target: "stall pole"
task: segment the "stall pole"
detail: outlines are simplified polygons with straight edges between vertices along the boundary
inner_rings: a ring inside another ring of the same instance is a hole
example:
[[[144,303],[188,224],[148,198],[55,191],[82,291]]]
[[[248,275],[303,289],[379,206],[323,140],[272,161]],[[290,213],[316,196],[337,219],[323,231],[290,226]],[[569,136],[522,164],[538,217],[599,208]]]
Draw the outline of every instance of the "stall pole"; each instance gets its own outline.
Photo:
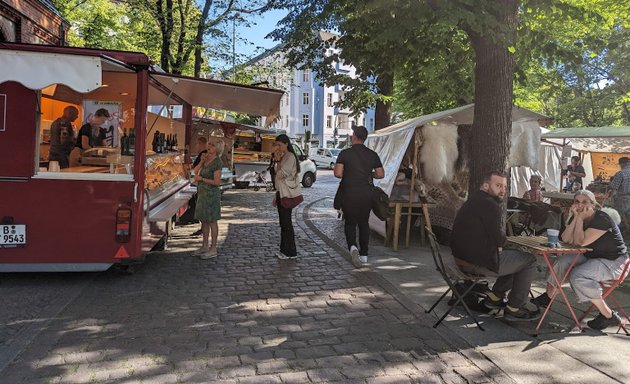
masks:
[[[411,183],[409,191],[409,202],[407,216],[406,239],[406,247],[409,247],[412,212],[413,194],[417,170],[418,147],[417,142],[417,134],[418,132],[416,128],[414,131],[413,146],[414,144],[413,165],[413,170],[411,179]],[[421,231],[422,235],[424,234],[424,230]],[[422,236],[422,239],[424,243],[424,236]]]
[[[137,81],[136,100],[134,122],[134,126],[137,132],[136,136],[134,162],[134,175],[135,181],[134,192],[133,211],[135,214],[132,220],[136,223],[133,227],[133,238],[137,239],[135,242],[134,255],[140,255],[142,251],[142,222],[144,215],[143,209],[144,203],[145,174],[147,133],[146,121],[147,111],[149,75],[147,67],[141,67],[137,73]]]
[[[183,120],[185,124],[185,139],[184,144],[185,164],[191,164],[192,162],[190,154],[192,141],[192,105],[188,104],[183,104]]]

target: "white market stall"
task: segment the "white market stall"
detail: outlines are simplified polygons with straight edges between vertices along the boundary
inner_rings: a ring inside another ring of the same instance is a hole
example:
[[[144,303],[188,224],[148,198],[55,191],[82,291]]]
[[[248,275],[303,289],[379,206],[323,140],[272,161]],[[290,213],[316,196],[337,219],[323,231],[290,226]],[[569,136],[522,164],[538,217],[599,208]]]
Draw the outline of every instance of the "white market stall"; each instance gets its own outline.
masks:
[[[432,222],[450,229],[455,213],[464,201],[467,188],[467,176],[461,171],[465,165],[458,163],[460,148],[458,148],[458,125],[472,125],[475,105],[471,104],[449,110],[414,118],[377,131],[369,135],[365,145],[378,153],[385,169],[385,178],[375,181],[375,185],[381,187],[390,197],[415,202],[419,201],[419,195],[425,194],[438,200],[430,209]],[[546,116],[515,106],[513,110],[512,123],[512,149],[509,163],[513,166],[525,166],[537,169],[541,135],[540,124],[549,120]],[[407,183],[408,193],[395,191],[401,165],[411,168],[411,181]],[[370,215],[370,227],[385,237],[385,223]],[[462,188],[456,189],[452,186],[457,184]]]
[[[582,159],[582,164],[585,168],[586,176],[582,179],[585,187],[589,186],[598,195],[602,193],[609,181],[619,169],[618,164],[618,158],[625,156],[630,156],[630,126],[610,126],[605,127],[557,128],[542,135],[542,141],[553,145],[561,149],[565,159],[572,154],[579,154]],[[566,159],[555,174],[556,183],[561,181],[560,173],[562,168],[566,168]]]

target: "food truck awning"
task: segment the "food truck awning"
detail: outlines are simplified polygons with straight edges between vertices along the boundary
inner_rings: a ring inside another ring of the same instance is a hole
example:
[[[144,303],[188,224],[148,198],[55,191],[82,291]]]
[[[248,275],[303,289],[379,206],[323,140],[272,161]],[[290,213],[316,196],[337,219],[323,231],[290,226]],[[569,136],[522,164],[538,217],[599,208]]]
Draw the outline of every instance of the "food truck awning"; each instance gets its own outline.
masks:
[[[570,128],[557,128],[542,135],[542,140],[552,141],[548,139],[566,139],[571,147],[575,150],[585,152],[627,153],[630,153],[630,127],[626,126],[610,126],[606,127],[592,127]],[[558,141],[554,140],[555,144]]]
[[[279,113],[280,101],[284,93],[282,90],[270,89],[212,80],[195,78],[161,73],[152,73],[151,77],[185,101],[194,106],[225,110],[261,116],[266,116],[267,125],[271,124],[277,117]],[[164,97],[160,94],[153,95],[150,90],[149,104],[164,104]],[[169,104],[177,103],[176,100],[168,100]]]
[[[0,82],[13,81],[20,83],[29,89],[40,90],[54,84],[62,84],[80,93],[88,93],[102,86],[102,70],[131,71],[116,60],[101,56],[78,55],[44,52],[9,50],[2,49],[0,53]]]

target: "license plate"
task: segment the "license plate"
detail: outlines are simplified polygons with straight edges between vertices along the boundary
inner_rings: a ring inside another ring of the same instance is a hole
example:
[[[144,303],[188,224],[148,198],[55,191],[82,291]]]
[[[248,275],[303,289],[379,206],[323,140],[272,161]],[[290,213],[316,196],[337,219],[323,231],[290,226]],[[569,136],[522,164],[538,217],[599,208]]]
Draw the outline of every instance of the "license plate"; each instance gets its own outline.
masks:
[[[0,225],[0,248],[8,248],[13,247],[22,246],[26,244],[26,225],[20,224],[14,225]]]

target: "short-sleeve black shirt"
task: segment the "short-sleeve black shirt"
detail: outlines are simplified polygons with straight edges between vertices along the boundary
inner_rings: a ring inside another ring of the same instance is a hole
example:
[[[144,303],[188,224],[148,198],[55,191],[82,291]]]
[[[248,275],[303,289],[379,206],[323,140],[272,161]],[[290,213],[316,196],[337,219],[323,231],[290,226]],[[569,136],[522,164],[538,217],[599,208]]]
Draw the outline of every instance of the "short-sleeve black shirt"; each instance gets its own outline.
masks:
[[[581,173],[585,173],[585,168],[581,165],[574,166],[571,164],[567,166],[567,170],[573,172]],[[580,189],[584,189],[584,186],[582,182],[582,177],[576,176],[574,176],[574,180],[569,185],[569,189],[572,189],[574,183],[578,183],[582,186],[581,187]]]
[[[604,212],[598,210],[591,221],[587,224],[585,223],[583,228],[585,231],[590,228],[606,231],[604,234],[595,241],[587,246],[593,250],[585,253],[585,257],[590,258],[603,258],[613,260],[617,259],[619,257],[626,255],[627,249],[620,231],[617,225],[615,224],[610,216]]]
[[[91,147],[104,146],[107,132],[107,130],[103,128],[99,128],[99,132],[98,136],[92,136],[92,128],[90,124],[86,122],[80,129],[78,134],[77,139],[76,147],[83,149],[82,144],[82,137],[87,136],[89,140],[89,144]]]
[[[377,153],[362,144],[356,144],[351,147],[340,152],[336,163],[344,165],[343,176],[343,183],[345,187],[350,189],[369,188],[372,177],[372,173],[374,169],[382,167],[381,161]]]

